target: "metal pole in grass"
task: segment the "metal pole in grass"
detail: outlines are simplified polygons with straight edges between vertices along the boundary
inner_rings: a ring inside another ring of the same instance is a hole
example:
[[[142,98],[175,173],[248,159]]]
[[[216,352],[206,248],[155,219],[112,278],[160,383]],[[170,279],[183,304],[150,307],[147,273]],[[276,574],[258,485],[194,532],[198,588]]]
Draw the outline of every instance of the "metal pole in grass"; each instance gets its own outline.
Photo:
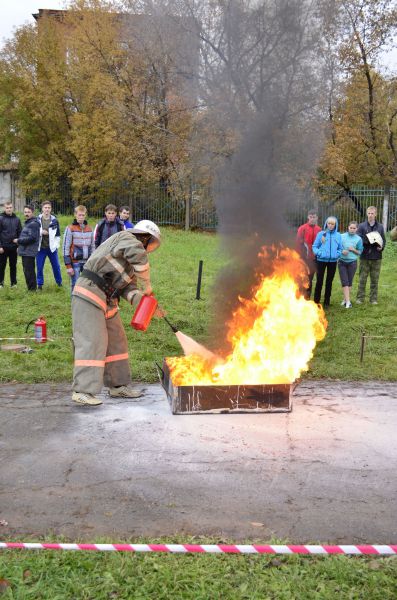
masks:
[[[201,285],[202,277],[203,264],[203,260],[200,260],[199,262],[198,279],[197,283],[196,300],[199,300],[200,298]]]
[[[364,362],[363,361],[365,345],[365,340],[366,338],[365,331],[363,331],[361,337],[360,357],[360,363]]]

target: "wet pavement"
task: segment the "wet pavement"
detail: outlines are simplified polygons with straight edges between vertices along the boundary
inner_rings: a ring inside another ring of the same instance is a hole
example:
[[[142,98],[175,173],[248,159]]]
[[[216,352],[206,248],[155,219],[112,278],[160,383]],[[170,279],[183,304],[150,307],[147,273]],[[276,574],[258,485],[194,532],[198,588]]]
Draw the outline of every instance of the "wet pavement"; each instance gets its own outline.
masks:
[[[106,535],[114,541],[164,535],[212,535],[237,541],[268,540],[273,536],[297,543],[313,542],[346,543],[397,543],[397,447],[395,439],[397,420],[397,384],[377,382],[363,383],[320,381],[305,381],[295,389],[293,413],[281,414],[172,415],[165,395],[160,385],[148,385],[145,398],[136,402],[107,398],[100,408],[80,407],[71,403],[70,387],[65,384],[0,384],[0,524],[0,537],[11,536],[16,540],[28,535],[63,535],[67,538],[92,541]]]

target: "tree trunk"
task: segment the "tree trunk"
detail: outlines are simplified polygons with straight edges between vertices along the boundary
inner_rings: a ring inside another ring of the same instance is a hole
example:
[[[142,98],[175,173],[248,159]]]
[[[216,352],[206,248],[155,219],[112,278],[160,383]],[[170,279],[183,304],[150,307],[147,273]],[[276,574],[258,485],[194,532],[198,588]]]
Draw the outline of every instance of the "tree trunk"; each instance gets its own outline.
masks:
[[[389,209],[390,191],[390,187],[391,187],[389,182],[387,182],[386,184],[385,182],[384,192],[383,213],[382,218],[382,222],[385,232],[387,231],[388,227],[388,217]]]

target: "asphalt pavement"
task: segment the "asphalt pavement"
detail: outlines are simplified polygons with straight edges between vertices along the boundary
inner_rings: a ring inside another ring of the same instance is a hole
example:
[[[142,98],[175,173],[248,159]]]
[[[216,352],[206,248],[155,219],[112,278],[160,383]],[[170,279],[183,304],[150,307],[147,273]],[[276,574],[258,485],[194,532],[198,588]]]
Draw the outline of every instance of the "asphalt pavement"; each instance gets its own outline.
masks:
[[[104,393],[104,404],[99,408],[73,406],[69,384],[0,384],[0,536],[21,540],[27,536],[62,535],[71,540],[94,541],[105,535],[114,542],[145,537],[202,535],[237,541],[280,539],[295,543],[397,543],[397,451],[396,438],[397,412],[397,383],[322,381],[302,381],[295,390],[292,413],[266,414],[242,414],[172,415],[164,392],[159,385],[148,385],[141,401],[111,399]]]

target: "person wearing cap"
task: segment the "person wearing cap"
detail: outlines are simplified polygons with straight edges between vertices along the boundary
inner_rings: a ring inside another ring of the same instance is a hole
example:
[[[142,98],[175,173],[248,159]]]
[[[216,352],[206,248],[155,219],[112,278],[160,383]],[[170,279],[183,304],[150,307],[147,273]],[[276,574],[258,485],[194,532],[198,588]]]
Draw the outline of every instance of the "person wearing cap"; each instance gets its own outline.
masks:
[[[74,351],[74,372],[72,400],[79,404],[95,406],[102,404],[102,399],[97,396],[104,385],[109,388],[110,397],[137,398],[143,395],[143,391],[132,387],[126,335],[119,314],[118,301],[120,296],[135,307],[144,295],[151,295],[152,291],[148,258],[148,254],[158,248],[161,242],[161,233],[156,224],[148,220],[142,220],[131,229],[114,234],[97,248],[85,264],[72,293],[72,312]]]
[[[357,234],[363,239],[363,250],[360,259],[359,279],[356,303],[361,305],[365,299],[366,284],[369,274],[370,280],[370,291],[369,298],[370,304],[374,305],[378,304],[378,286],[381,267],[382,254],[386,244],[386,239],[383,226],[376,220],[377,210],[373,205],[367,208],[367,221],[359,224]]]

